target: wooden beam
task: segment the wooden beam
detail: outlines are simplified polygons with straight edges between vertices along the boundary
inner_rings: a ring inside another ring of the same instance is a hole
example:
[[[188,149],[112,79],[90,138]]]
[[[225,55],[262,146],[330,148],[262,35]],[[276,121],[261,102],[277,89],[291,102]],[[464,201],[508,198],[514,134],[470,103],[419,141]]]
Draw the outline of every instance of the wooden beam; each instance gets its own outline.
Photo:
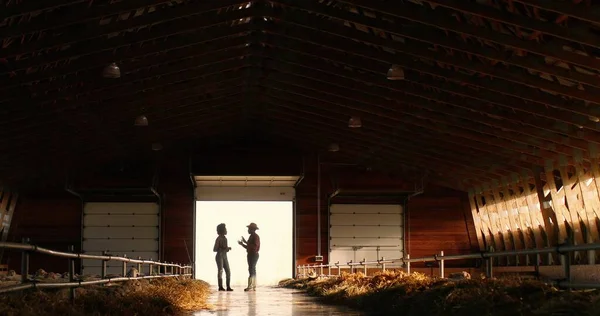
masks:
[[[242,57],[249,55],[250,50],[242,44],[238,46],[222,48],[216,51],[210,51],[198,56],[193,56],[173,65],[169,67],[150,68],[146,71],[141,71],[137,73],[132,73],[114,82],[110,82],[102,80],[96,80],[97,84],[90,84],[89,88],[76,90],[58,91],[31,98],[27,104],[22,101],[18,103],[12,101],[11,107],[19,107],[24,108],[23,111],[31,110],[32,107],[52,102],[55,109],[66,103],[69,108],[73,108],[73,99],[78,105],[94,101],[107,96],[107,94],[112,96],[122,94],[130,91],[133,85],[136,87],[145,84],[143,81],[154,78],[175,77],[179,75],[183,72],[196,70],[200,68],[211,66],[215,68],[217,64],[233,60],[238,60]]]
[[[589,142],[577,139],[567,139],[557,130],[551,129],[547,121],[533,121],[531,116],[527,116],[496,111],[492,108],[483,104],[473,104],[448,96],[439,96],[439,94],[431,94],[432,90],[425,90],[422,86],[412,85],[405,82],[392,82],[375,73],[348,71],[343,67],[337,67],[317,57],[273,47],[265,57],[274,62],[268,63],[269,67],[285,72],[320,81],[325,81],[329,83],[344,82],[345,87],[360,90],[364,90],[370,93],[393,99],[398,102],[411,104],[422,108],[452,116],[463,118],[495,127],[505,132],[515,131],[522,134],[522,136],[510,136],[514,139],[522,139],[526,136],[540,138],[540,142],[532,142],[536,146],[548,146],[546,150],[568,153],[572,152],[572,148],[588,149]],[[546,135],[536,135],[545,130],[556,134],[552,136]],[[487,115],[491,115],[502,119],[493,119]],[[447,104],[452,107],[447,109]],[[532,124],[536,127],[528,127]]]
[[[364,152],[377,145],[375,136],[369,138],[363,137],[353,137],[340,132],[336,130],[335,125],[330,125],[320,120],[315,120],[296,115],[297,111],[293,112],[289,110],[279,110],[276,108],[269,108],[267,113],[271,114],[270,118],[289,124],[291,129],[295,127],[301,133],[309,131],[318,131],[320,135],[332,135],[336,137],[332,139],[335,142],[351,137],[358,146],[359,144],[364,148],[359,152]],[[420,156],[409,149],[406,154],[400,154],[394,150],[387,150],[386,148],[382,159],[390,161],[401,161],[411,165],[429,169],[434,169],[438,173],[445,172],[454,174],[458,177],[468,178],[473,179],[477,177],[474,174],[467,171],[460,170],[454,163],[448,161],[437,159],[424,160],[423,158],[416,158],[412,155]],[[427,164],[422,163],[427,160]]]
[[[563,239],[561,236],[566,236],[563,225],[561,231],[561,226],[557,218],[556,213],[552,207],[546,207],[546,198],[544,187],[541,176],[543,172],[541,167],[532,167],[533,177],[535,184],[535,190],[537,197],[537,202],[531,198],[527,200],[533,220],[538,213],[541,214],[541,222],[538,217],[536,225],[543,227],[547,237],[548,246],[555,246],[561,243]],[[524,185],[525,195],[529,191],[529,187]],[[549,262],[551,259],[549,256]]]
[[[32,106],[8,112],[9,116],[0,121],[0,124],[13,124],[27,118],[29,114],[32,110],[37,110],[40,116],[49,116],[55,113],[75,109],[83,109],[109,101],[113,102],[116,98],[130,96],[152,89],[158,89],[170,84],[183,83],[188,80],[200,78],[237,68],[242,68],[244,64],[240,57],[237,57],[236,53],[246,56],[248,55],[247,51],[239,50],[229,53],[229,59],[219,60],[219,56],[214,56],[212,62],[207,64],[202,64],[197,60],[195,66],[190,60],[187,67],[182,67],[177,71],[168,72],[163,74],[162,80],[157,80],[148,82],[142,78],[137,81],[132,81],[129,85],[117,86],[113,89],[109,91],[98,90],[94,93],[84,95],[79,98],[74,98],[66,99],[56,105],[47,107],[41,110]],[[225,58],[224,54],[220,54]]]
[[[530,192],[530,184],[527,175],[521,177],[517,174],[512,174],[510,178],[512,180],[504,179],[505,183],[509,186],[513,193],[513,198],[514,198],[518,208],[518,214],[521,230],[527,235],[532,237],[526,239],[528,248],[541,248],[550,246],[541,234],[544,232],[544,221],[539,207],[536,207],[535,201],[537,200],[535,193]],[[535,263],[537,256],[530,256],[530,263]],[[547,263],[552,262],[545,259],[541,260]]]
[[[398,157],[413,157],[415,162],[419,159],[424,159],[431,164],[439,164],[440,170],[460,174],[464,168],[463,174],[472,177],[476,174],[485,175],[485,171],[481,170],[469,173],[468,167],[452,158],[440,158],[439,153],[427,152],[415,145],[403,144],[402,146],[406,149],[405,153],[401,155],[395,152],[395,148],[387,148],[383,151],[386,155]],[[325,134],[332,134],[337,135],[341,138],[344,137],[351,137],[350,135],[346,135],[335,132],[336,125],[327,123],[322,118],[318,120],[306,118],[296,114],[297,111],[291,112],[292,109],[280,110],[277,107],[267,110],[271,113],[275,113],[278,119],[284,118],[291,124],[295,123],[310,130],[317,130]],[[372,134],[368,134],[359,131],[355,133],[364,137],[352,137],[358,142],[363,142],[367,145],[364,147],[370,149],[380,143],[376,141],[378,135]]]
[[[209,113],[214,109],[229,108],[233,105],[239,104],[243,96],[241,93],[231,95],[206,101],[198,101],[182,104],[179,108],[175,107],[167,114],[163,117],[157,116],[150,116],[150,120],[151,124],[148,132],[152,132],[159,133],[163,128],[176,127],[181,119],[190,120],[198,119],[204,114]],[[63,137],[62,141],[68,143],[63,146],[74,148],[79,147],[74,144],[91,143],[90,135],[94,135],[111,139],[131,139],[136,137],[139,132],[132,126],[133,116],[126,121],[121,120],[116,123],[112,123],[104,129],[100,128],[93,129],[87,126],[85,130],[79,130],[73,135]],[[41,145],[34,148],[34,151],[55,150],[62,147],[54,142],[57,135],[50,134],[47,138],[47,142],[40,142]],[[6,145],[6,147],[11,148],[11,155],[7,155],[7,159],[11,156],[25,156],[32,151],[30,146],[24,146]]]
[[[567,15],[593,24],[597,23],[600,19],[600,9],[587,6],[583,7],[582,3],[579,5],[575,5],[572,3],[567,3],[551,1],[539,0],[514,0],[526,5],[545,10]]]
[[[504,241],[503,237],[500,231],[497,220],[497,213],[495,218],[492,213],[492,209],[487,198],[484,193],[484,189],[480,187],[474,187],[474,192],[475,194],[477,207],[478,207],[480,216],[487,229],[486,235],[489,241],[488,245],[492,246],[496,251],[500,251],[505,250]],[[498,262],[500,261],[500,258],[497,258]]]
[[[548,161],[544,170],[546,175],[546,185],[548,188],[552,203],[552,209],[556,219],[553,225],[557,225],[560,233],[558,237],[558,242],[561,243],[565,241],[569,236],[566,228],[567,218],[570,217],[564,203],[564,195],[559,193],[555,181],[553,172],[554,168],[552,161]],[[554,218],[551,219],[554,221]]]
[[[485,84],[473,80],[472,84],[479,84],[487,89],[492,86],[498,92],[529,100],[533,102],[546,102],[550,104],[557,104],[556,97],[551,94],[541,91],[547,91],[590,102],[600,103],[600,89],[588,87],[584,90],[566,86],[557,82],[553,82],[528,73],[521,69],[506,70],[502,67],[493,66],[483,63],[474,62],[468,58],[457,58],[454,53],[449,54],[445,50],[409,41],[400,41],[387,39],[333,22],[314,18],[307,14],[303,16],[299,13],[279,13],[280,17],[284,23],[292,23],[295,27],[307,29],[297,34],[293,29],[285,30],[290,36],[298,38],[304,35],[306,39],[314,39],[319,37],[318,33],[325,33],[350,40],[360,41],[371,45],[375,45],[396,51],[396,60],[426,59],[434,63],[442,63],[457,68],[475,72],[497,79],[487,82],[488,78],[480,78],[476,80],[483,80]],[[587,115],[591,115],[583,103],[577,108]],[[562,102],[566,109],[573,103]],[[600,115],[599,111],[594,115]]]
[[[596,115],[589,108],[575,104],[567,105],[567,101],[562,101],[550,95],[545,96],[541,92],[535,93],[535,99],[522,93],[509,92],[502,84],[480,78],[475,78],[469,75],[416,61],[416,58],[399,58],[397,54],[376,50],[365,45],[357,45],[353,41],[323,35],[316,39],[310,36],[307,32],[290,29],[283,30],[272,27],[266,29],[269,33],[281,35],[287,37],[287,46],[295,47],[296,43],[301,42],[302,51],[331,60],[338,54],[344,55],[346,59],[337,59],[337,62],[366,64],[372,72],[378,72],[384,75],[392,64],[396,64],[405,69],[406,80],[427,85],[432,85],[441,90],[448,91],[464,96],[511,107],[518,110],[589,128],[596,131],[600,131],[600,127],[589,119],[589,115]],[[476,88],[498,93],[504,95],[497,95],[466,88],[460,83],[465,83]],[[443,78],[448,81],[434,80],[428,79],[427,76]],[[276,45],[283,45],[281,39],[277,39]],[[576,113],[580,116],[573,116],[568,112]],[[528,102],[520,98],[525,96]],[[543,103],[537,99],[544,99]],[[552,110],[547,108],[551,106]]]
[[[108,59],[116,62],[121,68],[123,77],[130,73],[138,71],[151,66],[163,66],[176,60],[180,60],[194,56],[199,56],[230,47],[235,47],[250,42],[241,36],[253,30],[251,23],[226,28],[216,27],[207,30],[204,36],[193,36],[189,35],[185,38],[171,38],[165,43],[152,43],[138,47],[131,47],[127,50],[104,51],[97,55],[83,56],[60,67],[46,69],[22,76],[18,76],[9,81],[6,86],[0,87],[0,92],[3,96],[1,103],[11,98],[16,98],[31,94],[30,84],[36,84],[35,90],[38,94],[47,91],[61,89],[61,90],[78,89],[99,86],[98,78]],[[52,80],[55,78],[61,78],[61,80]]]
[[[145,14],[149,13],[146,10],[151,7],[158,7],[167,5],[171,2],[168,0],[157,0],[152,3],[136,0],[138,1],[129,1],[106,4],[88,3],[84,1],[76,1],[70,7],[71,11],[69,15],[53,14],[55,12],[46,12],[47,18],[43,19],[33,19],[33,21],[22,22],[12,26],[6,27],[0,30],[0,38],[18,37],[20,35],[60,28],[76,24],[82,24],[86,22],[90,22],[112,16],[143,10]],[[18,5],[7,8],[18,9],[24,5]],[[27,14],[25,8],[22,9],[26,12],[18,12],[21,14]],[[64,3],[64,1],[57,0],[58,3]],[[48,2],[54,0],[46,0],[44,3]],[[45,9],[35,10],[36,11],[42,11]],[[2,19],[0,14],[0,21]]]
[[[313,134],[304,130],[299,130],[294,127],[288,128],[291,126],[285,122],[275,118],[272,120],[266,121],[264,126],[270,127],[270,133],[277,137],[282,136],[291,140],[309,145],[311,150],[319,149],[323,149],[332,142],[336,142],[341,145],[341,150],[333,154],[336,157],[342,157],[348,159],[343,161],[351,162],[356,159],[356,153],[366,149],[352,141],[347,142],[328,135],[321,135]],[[413,165],[407,165],[397,161],[378,161],[366,166],[377,168],[385,168],[385,171],[399,172],[404,176],[409,176],[411,181],[420,181],[424,170],[423,168],[417,168]],[[459,184],[437,179],[434,179],[427,182],[445,187],[462,190],[462,187],[456,187]],[[429,173],[434,171],[427,170]],[[265,118],[262,115],[260,119]]]
[[[5,242],[8,240],[8,236],[13,220],[14,214],[17,204],[19,193],[15,191],[2,190],[4,191],[0,191],[0,195],[2,196],[2,205],[0,208],[0,241]],[[2,262],[4,251],[3,247],[0,251],[0,262]]]
[[[433,28],[398,27],[398,23],[394,23],[388,19],[384,19],[374,16],[369,16],[361,15],[329,6],[320,5],[304,1],[299,1],[279,0],[278,2],[286,4],[284,6],[311,12],[330,17],[337,20],[347,21],[359,25],[373,28],[375,32],[380,30],[396,36],[443,47],[451,51],[457,51],[509,65],[513,65],[534,71],[593,86],[600,87],[600,80],[595,76],[573,71],[545,63],[543,59],[530,55],[519,56],[489,47],[486,45],[474,45],[456,40],[450,38],[447,34]]]
[[[406,3],[401,7],[396,7],[390,6],[381,2],[374,2],[367,0],[340,0],[340,2],[349,4],[380,12],[384,14],[430,26],[496,43],[508,47],[529,52],[535,54],[549,57],[586,68],[600,71],[600,60],[590,56],[585,56],[572,52],[565,51],[561,47],[550,44],[544,44],[531,41],[523,41],[511,35],[495,32],[492,30],[474,26],[458,22],[449,15],[442,14],[433,10],[428,10],[419,5]]]
[[[393,140],[388,144],[381,145],[379,141],[380,147],[393,149],[396,146],[401,147],[415,142],[420,143],[424,143],[428,142],[433,147],[441,149],[445,152],[452,153],[452,152],[461,153],[472,152],[473,155],[482,156],[473,150],[481,150],[480,146],[467,147],[463,147],[466,142],[455,141],[446,139],[444,133],[428,135],[426,131],[421,130],[418,135],[412,135],[416,129],[404,121],[400,123],[390,123],[383,121],[375,117],[363,116],[363,120],[375,123],[374,127],[365,126],[362,130],[371,131],[381,136],[367,136],[365,137],[382,139],[391,132],[397,131],[397,133]],[[341,126],[347,121],[343,119],[335,119],[335,117],[344,117],[347,112],[342,109],[336,110],[336,105],[331,105],[326,108],[319,107],[314,103],[304,102],[301,104],[297,102],[299,98],[292,95],[286,96],[283,93],[278,96],[272,96],[272,92],[265,92],[266,97],[265,101],[272,107],[277,108],[282,108],[286,111],[296,111],[308,116],[315,116],[310,120],[319,121],[331,121],[331,127]],[[482,157],[479,161],[485,163],[494,164]],[[388,127],[390,132],[386,131],[380,127]],[[407,125],[406,129],[396,127]],[[486,170],[487,173],[492,170]],[[299,104],[296,106],[291,104]],[[502,173],[502,170],[497,171]]]
[[[515,250],[523,249],[524,240],[523,240],[518,228],[514,221],[513,214],[514,208],[511,204],[510,197],[506,195],[502,196],[499,194],[502,190],[500,182],[496,180],[492,180],[491,192],[499,215],[504,226],[503,229],[505,229],[504,234],[508,235],[508,238],[511,242],[510,247]],[[515,260],[515,265],[519,265],[525,262],[525,256],[514,256]]]
[[[28,145],[27,139],[33,136],[41,143],[49,142],[53,136],[47,133],[41,137],[38,133],[53,126],[81,127],[76,134],[83,134],[94,130],[81,122],[91,119],[103,120],[105,128],[101,131],[109,131],[120,126],[131,126],[132,119],[144,113],[151,120],[163,118],[167,111],[172,112],[190,106],[197,106],[204,102],[210,102],[221,98],[226,94],[232,96],[242,93],[245,89],[243,83],[246,71],[227,71],[216,75],[210,75],[200,80],[189,81],[194,87],[186,85],[177,89],[171,89],[173,93],[167,93],[168,89],[153,93],[148,91],[141,103],[129,103],[114,99],[100,110],[96,108],[85,111],[71,113],[40,122],[22,122],[21,126],[15,125],[11,128],[6,127],[7,131],[12,129],[10,136],[0,140],[0,144],[11,146],[18,144]],[[164,96],[154,98],[155,94],[165,92]],[[124,110],[119,112],[120,107]]]
[[[496,221],[496,226],[498,229],[498,235],[502,238],[504,247],[503,249],[508,251],[512,250],[516,250],[514,245],[514,241],[507,218],[503,216],[503,210],[501,207],[501,202],[498,197],[495,196],[493,188],[488,184],[484,184],[482,187],[484,196],[486,200],[486,206],[489,212],[491,208],[492,220]],[[505,260],[506,260],[505,265],[511,265],[512,263],[511,257],[506,257]]]
[[[10,2],[4,4],[4,8],[0,12],[0,20],[12,17],[35,13],[35,12],[54,9],[64,6],[76,4],[85,1],[77,0],[44,0],[46,1],[17,2],[13,2],[9,6]]]
[[[75,35],[67,32],[60,35],[50,37],[46,37],[36,41],[7,47],[2,50],[2,57],[5,58],[52,48],[68,44],[72,46],[76,43],[82,42],[106,36],[113,33],[122,32],[126,30],[145,27],[174,20],[181,20],[185,18],[195,16],[194,19],[188,19],[178,25],[170,25],[170,35],[185,31],[189,32],[192,20],[197,25],[195,29],[199,29],[211,25],[208,23],[216,24],[246,17],[252,16],[254,12],[252,8],[233,11],[222,15],[216,14],[214,11],[236,5],[238,5],[248,2],[244,0],[225,0],[216,2],[197,2],[191,3],[166,10],[158,14],[146,14],[139,17],[113,23],[100,27],[96,27],[83,32],[79,32]],[[166,28],[161,32],[155,32],[151,30],[146,31],[155,33],[154,38],[159,38],[165,36]],[[184,25],[189,26],[181,31],[177,28]],[[89,47],[88,50],[93,51],[93,47]],[[202,24],[197,22],[202,20]]]
[[[311,129],[297,127],[293,120],[277,115],[276,116],[269,116],[270,122],[264,123],[277,126],[278,133],[289,136],[295,140],[309,140],[314,144],[318,144],[318,148],[324,148],[329,144],[333,142],[340,144],[341,148],[339,153],[350,152],[350,157],[356,157],[356,154],[371,148],[361,142],[351,141],[345,141],[346,138],[337,136],[336,133],[313,134]],[[401,167],[407,168],[416,172],[424,169],[431,173],[437,173],[435,165],[431,166],[424,166],[421,162],[416,162],[406,157],[396,158],[395,156],[391,158],[385,158],[379,161],[373,163],[375,166],[380,165],[396,170]],[[445,180],[431,181],[446,187],[462,189],[462,187],[459,183]]]
[[[398,94],[392,94],[384,89],[378,89],[374,84],[366,85],[356,80],[362,77],[362,73],[348,72],[341,67],[328,67],[335,72],[335,76],[319,73],[319,71],[327,68],[327,63],[314,64],[313,60],[293,58],[294,62],[305,67],[289,64],[286,59],[293,54],[284,55],[285,51],[272,51],[270,56],[277,56],[271,63],[267,62],[267,68],[284,73],[276,78],[281,82],[291,83],[305,87],[331,93],[355,100],[363,100],[367,103],[372,103],[375,107],[393,100],[403,106],[393,107],[394,111],[401,112],[405,115],[415,116],[441,122],[501,139],[505,139],[510,142],[506,148],[519,147],[516,143],[539,148],[540,152],[534,153],[554,157],[558,152],[571,153],[573,150],[542,141],[536,141],[509,131],[491,128],[479,124],[485,120],[485,116],[474,116],[472,112],[463,113],[436,103],[425,103],[417,99]],[[543,165],[541,160],[536,161],[536,157],[525,157],[520,159]],[[519,155],[532,149],[528,147],[521,147],[514,151]],[[470,117],[473,123],[463,122]],[[441,112],[439,116],[435,116],[437,112]],[[347,90],[340,94],[341,89]]]
[[[155,141],[162,141],[162,138],[140,143],[134,137],[119,137],[120,141],[106,146],[99,147],[88,142],[84,142],[80,144],[68,144],[55,148],[52,153],[31,153],[27,156],[19,155],[8,165],[0,164],[0,177],[12,183],[17,183],[29,180],[34,181],[43,177],[64,179],[65,171],[71,168],[79,168],[110,160],[121,155],[126,155],[143,146],[148,152],[150,144]],[[204,135],[210,136],[222,132],[224,126],[229,130],[227,120],[238,116],[240,108],[235,106],[226,109],[217,115],[211,114],[209,120],[194,117],[176,122],[178,125],[173,126],[165,137],[171,137],[185,135],[186,137]],[[41,163],[53,167],[42,170],[37,168]]]
[[[482,17],[494,21],[507,24],[521,28],[532,30],[566,40],[593,47],[600,48],[600,43],[595,35],[582,29],[569,28],[546,22],[522,15],[512,14],[492,7],[488,5],[477,3],[468,3],[458,0],[426,0],[428,3],[438,5],[470,15]]]
[[[591,172],[586,173],[582,164],[581,165],[582,157],[576,154],[575,176],[577,185],[574,191],[575,197],[578,201],[579,209],[582,214],[579,215],[585,219],[584,224],[586,228],[585,235],[585,239],[586,243],[595,243],[600,241],[600,232],[597,224],[598,216],[600,213],[600,198],[595,184],[593,180]],[[598,259],[598,251],[593,251],[588,251],[588,264],[594,265]]]
[[[361,109],[361,105],[355,102],[351,102],[349,101],[341,103],[336,101],[335,99],[331,99],[326,96],[321,96],[318,91],[310,90],[303,92],[301,87],[280,87],[278,83],[271,83],[268,88],[271,90],[277,89],[283,92],[279,93],[267,92],[267,96],[272,96],[278,98],[282,98],[288,102],[298,101],[307,104],[318,104],[326,103],[330,106],[336,106],[345,107],[356,113],[367,114],[372,114],[376,115],[378,121],[383,122],[386,116],[383,112],[379,111],[375,112],[372,110],[365,110]],[[414,125],[421,128],[437,130],[439,130],[429,122],[418,118],[404,118],[396,116],[390,116],[389,118],[397,121],[402,124]],[[482,142],[478,137],[456,129],[443,128],[438,131],[444,133],[449,133],[464,138]],[[507,172],[512,172],[518,170],[507,167]],[[502,174],[499,170],[498,175]]]
[[[469,189],[468,195],[469,203],[474,223],[477,239],[480,251],[487,251],[486,243],[484,235],[485,233],[483,226],[482,220],[479,214],[475,200],[475,196],[473,191]]]

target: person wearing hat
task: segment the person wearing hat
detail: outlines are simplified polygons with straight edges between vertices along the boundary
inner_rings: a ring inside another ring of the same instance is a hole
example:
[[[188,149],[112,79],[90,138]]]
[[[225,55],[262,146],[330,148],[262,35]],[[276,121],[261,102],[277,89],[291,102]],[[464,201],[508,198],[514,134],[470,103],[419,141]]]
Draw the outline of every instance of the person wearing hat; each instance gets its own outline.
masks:
[[[259,258],[260,242],[260,237],[255,233],[258,228],[255,223],[251,223],[247,226],[250,236],[247,241],[242,235],[242,240],[237,242],[247,250],[247,259],[249,270],[248,287],[243,291],[255,291],[256,287],[256,265]]]
[[[215,260],[216,260],[218,271],[218,291],[232,291],[234,290],[230,287],[231,275],[227,254],[231,249],[228,245],[226,236],[227,234],[226,226],[223,222],[217,226],[218,237],[216,238],[213,250],[216,254]],[[225,270],[226,278],[226,283],[227,289],[223,288],[223,283],[222,276],[223,270]]]

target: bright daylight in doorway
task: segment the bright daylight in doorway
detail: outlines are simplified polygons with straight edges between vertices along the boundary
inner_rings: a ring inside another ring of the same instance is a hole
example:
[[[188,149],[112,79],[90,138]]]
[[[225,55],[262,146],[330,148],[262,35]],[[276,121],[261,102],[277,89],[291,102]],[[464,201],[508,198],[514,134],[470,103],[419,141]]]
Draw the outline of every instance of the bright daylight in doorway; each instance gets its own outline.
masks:
[[[293,201],[270,201],[266,202],[250,201],[197,201],[196,208],[195,264],[196,278],[203,280],[213,285],[217,285],[217,269],[213,249],[214,241],[217,236],[216,226],[221,223],[225,223],[228,231],[227,237],[229,245],[232,249],[228,254],[232,280],[231,284],[236,287],[235,291],[242,291],[247,284],[248,274],[248,268],[245,249],[236,243],[243,236],[247,239],[248,235],[246,226],[252,222],[256,223],[259,228],[257,232],[261,239],[260,258],[257,265],[257,286],[275,285],[282,279],[291,277],[293,269]]]

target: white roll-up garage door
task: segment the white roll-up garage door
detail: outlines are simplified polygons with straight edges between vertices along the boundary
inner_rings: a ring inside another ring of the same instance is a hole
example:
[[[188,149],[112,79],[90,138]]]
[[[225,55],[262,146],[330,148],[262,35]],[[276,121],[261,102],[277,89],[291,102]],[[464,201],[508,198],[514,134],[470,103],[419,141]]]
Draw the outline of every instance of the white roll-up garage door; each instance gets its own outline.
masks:
[[[295,197],[295,190],[294,186],[300,176],[194,176],[196,188],[195,191],[196,199],[200,201],[293,201]]]
[[[352,204],[332,204],[330,208],[330,262],[346,263],[350,261],[356,262],[364,259],[375,260],[382,257],[389,258],[401,258],[403,254],[404,240],[403,210],[401,205]]]
[[[95,202],[91,203],[85,203],[83,213],[83,253],[101,255],[104,250],[110,254],[120,256],[126,255],[131,258],[159,259],[159,205],[155,203],[120,203]],[[101,274],[101,262],[97,260],[83,260],[83,274]],[[122,274],[122,263],[115,261],[109,261],[107,274]]]

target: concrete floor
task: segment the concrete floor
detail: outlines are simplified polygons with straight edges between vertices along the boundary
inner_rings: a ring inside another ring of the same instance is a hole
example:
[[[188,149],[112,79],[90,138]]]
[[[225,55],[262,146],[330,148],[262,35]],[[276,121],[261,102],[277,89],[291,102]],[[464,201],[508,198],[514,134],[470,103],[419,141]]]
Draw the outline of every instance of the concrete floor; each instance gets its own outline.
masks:
[[[211,296],[209,301],[215,308],[210,311],[200,311],[193,314],[195,316],[254,316],[258,315],[263,316],[271,315],[284,316],[290,315],[299,316],[343,316],[359,316],[363,315],[362,313],[343,307],[325,305],[318,303],[312,298],[296,290],[284,289],[269,287],[261,287],[255,292],[245,292],[241,289],[237,289],[233,292],[214,292]]]

